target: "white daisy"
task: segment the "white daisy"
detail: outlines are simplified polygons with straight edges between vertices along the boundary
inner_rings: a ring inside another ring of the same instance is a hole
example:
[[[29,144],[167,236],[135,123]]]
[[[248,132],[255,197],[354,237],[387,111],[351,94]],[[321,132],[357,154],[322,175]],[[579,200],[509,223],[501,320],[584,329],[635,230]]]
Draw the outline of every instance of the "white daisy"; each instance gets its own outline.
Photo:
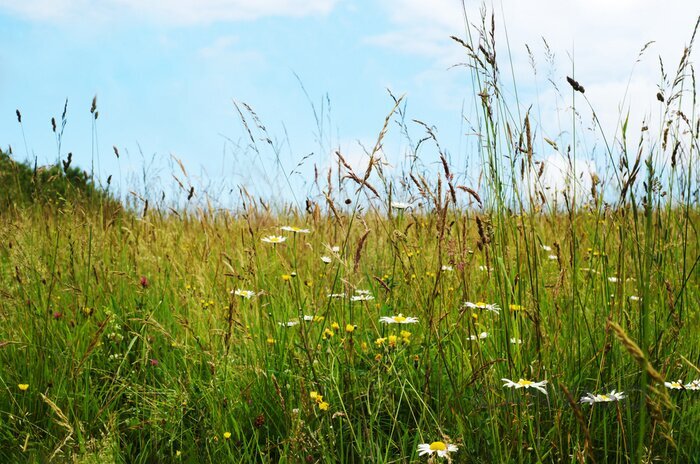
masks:
[[[299,321],[297,320],[291,320],[287,322],[281,322],[277,323],[281,326],[286,327],[291,327],[295,326],[299,324]]]
[[[296,233],[302,233],[306,234],[310,233],[310,229],[303,229],[298,227],[292,226],[283,226],[279,228],[282,229],[280,230]]]
[[[233,292],[236,296],[240,296],[244,298],[249,299],[255,296],[255,292],[250,290],[247,290],[237,289]]]
[[[556,255],[550,254],[552,255],[548,255],[548,259],[554,261],[558,260],[558,256]]]
[[[518,382],[514,382],[511,380],[504,378],[500,379],[505,382],[504,387],[513,388],[517,389],[524,388],[526,389],[533,388],[547,395],[547,391],[545,387],[548,382],[547,380],[536,382],[531,381],[520,378]]]
[[[442,265],[441,268],[442,271],[446,271],[449,272],[454,270],[452,266],[448,265]]]
[[[641,297],[635,295],[631,295],[630,297],[629,295],[629,300],[632,301],[641,301]]]
[[[356,294],[349,299],[354,302],[359,301],[367,301],[374,300],[374,296],[367,294]]]
[[[610,393],[606,394],[599,394],[597,395],[590,393],[580,399],[580,403],[587,403],[591,404],[605,402],[612,402],[619,401],[625,398],[624,392],[617,392],[613,389]]]
[[[345,294],[343,293],[332,293],[327,295],[328,298],[344,298],[345,296]]]
[[[261,239],[262,242],[276,244],[284,242],[288,238],[281,236],[270,235],[262,238]]]
[[[518,338],[510,338],[510,343],[513,344],[523,344],[522,339]]]
[[[700,378],[699,380],[695,380],[684,386],[686,390],[700,390]]]
[[[669,389],[676,389],[680,390],[685,389],[685,388],[681,380],[676,380],[678,381],[670,382],[664,382],[664,385]]]
[[[478,269],[483,272],[488,272],[492,271],[492,268],[484,265],[480,265],[479,264]]]
[[[490,311],[499,315],[501,308],[494,304],[490,304],[480,301],[475,303],[469,302],[465,302],[463,305],[464,307],[472,309],[480,309]]]
[[[616,283],[620,281],[619,280],[618,277],[613,276],[609,276],[611,277],[608,277],[608,281],[612,283]]]
[[[542,250],[547,252],[551,252],[552,251],[552,247],[547,245],[541,245]]]
[[[458,446],[451,444],[447,444],[441,441],[437,441],[429,444],[427,443],[419,444],[417,451],[419,452],[419,456],[427,455],[431,456],[436,453],[438,457],[444,458],[450,453],[458,451]]]
[[[326,264],[330,264],[332,260],[331,259],[329,256],[321,256],[320,258],[322,262]]]
[[[478,336],[476,335],[470,335],[468,338],[468,340],[473,341],[481,340],[486,338],[488,337],[488,333],[486,332],[481,332]]]
[[[400,312],[398,316],[385,316],[380,318],[379,321],[384,323],[391,324],[395,323],[402,324],[418,323],[418,318],[414,317],[407,317],[403,316]]]
[[[409,203],[403,202],[392,202],[391,205],[392,208],[401,210],[405,210],[412,207],[413,206]]]

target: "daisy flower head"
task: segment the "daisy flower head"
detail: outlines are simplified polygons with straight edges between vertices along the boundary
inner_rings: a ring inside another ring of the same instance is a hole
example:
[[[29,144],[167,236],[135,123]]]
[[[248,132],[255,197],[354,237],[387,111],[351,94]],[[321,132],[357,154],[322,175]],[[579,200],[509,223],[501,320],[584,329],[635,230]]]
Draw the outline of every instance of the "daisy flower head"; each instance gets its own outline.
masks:
[[[500,379],[505,382],[504,387],[513,388],[517,389],[524,388],[526,389],[533,388],[547,395],[546,384],[549,382],[546,380],[536,382],[520,378],[518,382],[514,382],[511,380],[504,378]]]
[[[291,327],[295,326],[299,324],[299,321],[297,320],[289,320],[291,321],[283,322],[278,322],[279,325],[285,327]]]
[[[478,336],[476,335],[470,335],[468,338],[468,340],[472,341],[476,341],[485,339],[488,337],[488,333],[486,332],[481,332]]]
[[[499,314],[501,309],[497,304],[490,304],[480,301],[475,303],[470,302],[466,302],[462,305],[466,308],[486,310]]]
[[[391,206],[393,209],[404,210],[408,209],[412,207],[412,204],[405,202],[393,202],[392,201]]]
[[[325,264],[330,264],[332,260],[329,256],[325,256],[325,255],[320,257],[321,261]]]
[[[385,316],[380,318],[379,321],[388,324],[398,323],[399,324],[404,324],[417,323],[419,318],[413,317],[407,317],[400,313],[396,316]]]
[[[454,270],[453,266],[449,265],[442,265],[441,268],[441,270],[446,272],[450,272]]]
[[[434,454],[441,458],[447,457],[449,453],[457,452],[458,448],[456,445],[445,443],[441,441],[436,441],[429,444],[427,443],[419,444],[417,450],[419,452],[419,456],[427,455],[431,456]]]
[[[554,261],[558,261],[558,256],[553,254],[549,254],[551,255],[548,255],[548,259]]]
[[[261,240],[262,242],[267,243],[275,244],[282,243],[287,240],[287,238],[283,236],[269,235],[271,236],[262,237]]]
[[[696,380],[694,380],[684,386],[686,390],[696,390],[694,391],[700,390],[700,379]]]
[[[343,293],[332,293],[327,295],[328,298],[344,298],[345,296],[345,294]]]
[[[355,295],[354,295],[350,298],[352,302],[361,301],[367,301],[374,300],[374,298],[371,294],[369,290],[356,290]]]
[[[676,380],[678,381],[668,382],[664,382],[664,385],[669,389],[683,390],[685,388],[681,380]]]
[[[295,233],[302,233],[306,234],[310,233],[310,229],[305,229],[294,226],[283,226],[279,228],[284,231]]]
[[[546,252],[550,252],[552,251],[552,247],[547,245],[541,245],[542,250]]]
[[[233,293],[237,296],[239,296],[246,299],[249,299],[255,296],[255,292],[251,290],[236,289]]]
[[[614,402],[619,401],[625,398],[624,392],[617,392],[613,389],[610,393],[606,394],[595,394],[589,393],[585,396],[580,399],[580,403],[587,403],[592,404],[597,403]]]

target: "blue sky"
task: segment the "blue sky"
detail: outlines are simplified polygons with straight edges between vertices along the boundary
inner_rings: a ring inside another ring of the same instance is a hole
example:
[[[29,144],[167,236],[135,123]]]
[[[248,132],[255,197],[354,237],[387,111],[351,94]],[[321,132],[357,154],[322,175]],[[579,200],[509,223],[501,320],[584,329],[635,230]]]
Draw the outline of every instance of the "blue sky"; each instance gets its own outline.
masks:
[[[328,166],[331,149],[339,147],[354,164],[362,161],[360,144],[372,145],[392,104],[386,90],[406,96],[407,116],[435,125],[442,145],[450,152],[456,165],[470,176],[461,109],[473,105],[474,94],[466,69],[449,67],[466,59],[461,48],[449,39],[449,35],[465,36],[461,2],[454,0],[419,1],[415,0],[267,0],[256,2],[236,0],[101,0],[0,0],[0,147],[12,145],[16,158],[24,159],[26,151],[14,109],[22,111],[29,155],[47,163],[56,159],[56,143],[50,127],[50,117],[59,118],[66,98],[69,102],[62,157],[70,150],[81,167],[91,166],[92,128],[89,110],[93,94],[98,96],[97,149],[101,178],[113,173],[123,189],[132,188],[153,154],[157,155],[149,173],[168,184],[173,164],[168,155],[180,158],[191,176],[227,183],[231,188],[240,183],[260,192],[269,192],[268,182],[283,191],[286,185],[277,175],[274,154],[264,150],[260,157],[235,145],[248,142],[232,101],[246,102],[257,112],[278,147],[284,171],[289,173],[300,160],[312,152],[292,184],[302,189],[314,163],[320,167]],[[674,69],[700,12],[695,1],[659,2],[648,1],[505,1],[490,5],[496,12],[504,77],[515,76],[523,108],[538,102],[542,110],[541,132],[556,140],[567,111],[546,81],[548,75],[563,88],[562,79],[571,72],[572,59],[600,118],[613,130],[627,88],[625,107],[640,115],[653,115],[659,55]],[[406,142],[394,127],[384,147],[388,163],[397,166],[405,158]],[[323,102],[331,102],[323,125],[324,143],[319,144],[317,126],[302,84],[318,112]],[[541,37],[545,37],[556,55],[555,68],[545,63]],[[634,64],[640,48],[651,39],[657,41],[641,62]],[[470,22],[477,22],[480,3],[466,1]],[[534,75],[523,44],[530,44],[539,68]],[[111,146],[118,146],[122,157],[117,161]],[[507,60],[506,31],[512,60]],[[427,153],[426,166],[435,162]],[[421,129],[412,124],[417,139]]]

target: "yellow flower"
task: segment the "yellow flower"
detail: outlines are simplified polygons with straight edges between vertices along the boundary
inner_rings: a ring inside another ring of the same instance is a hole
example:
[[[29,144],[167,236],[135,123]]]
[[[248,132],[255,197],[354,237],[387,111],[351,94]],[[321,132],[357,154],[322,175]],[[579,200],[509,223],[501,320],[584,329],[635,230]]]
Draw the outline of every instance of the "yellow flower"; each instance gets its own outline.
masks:
[[[388,343],[390,347],[395,347],[397,343],[398,337],[395,335],[390,335],[388,338]]]
[[[400,333],[401,337],[405,339],[407,339],[411,337],[411,332],[410,332],[403,330]]]
[[[329,408],[329,403],[324,401],[323,401],[319,403],[319,409],[323,411],[327,411]]]
[[[524,309],[524,307],[520,305],[516,304],[511,304],[510,303],[509,308],[511,311],[523,311]]]
[[[327,328],[326,328],[323,333],[322,339],[323,337],[324,341],[326,338],[330,338],[334,336],[334,332],[331,329]]]
[[[275,339],[271,337],[268,337],[266,341],[269,345],[274,345],[275,343]]]
[[[284,274],[281,276],[282,280],[287,281],[291,280],[292,276],[289,274]]]
[[[340,328],[339,324],[337,322],[333,322],[331,325],[331,329],[335,330],[339,330]]]
[[[386,341],[386,338],[384,337],[380,337],[375,340],[375,345],[378,347],[380,347],[384,345]]]
[[[21,391],[27,391],[29,387],[29,384],[19,384],[18,387],[20,390]]]
[[[375,361],[379,362],[380,360],[381,362],[382,356],[381,354],[377,354],[375,357]]]
[[[345,330],[347,333],[351,333],[354,332],[355,328],[355,326],[351,324],[347,324],[345,328]]]
[[[311,391],[310,394],[310,398],[313,400],[315,400],[319,397],[318,392],[314,391]]]
[[[231,433],[227,431],[223,433],[223,438],[227,440],[230,439],[231,435]]]

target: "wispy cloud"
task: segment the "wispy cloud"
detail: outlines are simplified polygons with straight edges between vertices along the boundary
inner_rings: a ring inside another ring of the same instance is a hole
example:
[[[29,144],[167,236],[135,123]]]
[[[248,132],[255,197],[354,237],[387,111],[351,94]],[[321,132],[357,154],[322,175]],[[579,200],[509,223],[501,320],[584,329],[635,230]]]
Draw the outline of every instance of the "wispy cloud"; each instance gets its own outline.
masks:
[[[329,14],[338,0],[172,0],[168,1],[156,0],[106,0],[98,2],[87,0],[0,0],[0,10],[32,20],[56,23],[83,21],[145,20],[154,23],[178,26],[198,25],[225,22],[253,20],[265,17],[300,17]]]
[[[675,66],[691,33],[700,12],[696,0],[682,0],[660,4],[654,0],[623,0],[612,2],[605,0],[577,0],[565,2],[505,0],[487,6],[489,24],[491,11],[495,12],[497,47],[502,67],[511,60],[517,83],[528,85],[532,80],[532,71],[525,45],[529,44],[542,65],[543,37],[556,55],[561,74],[572,73],[573,64],[579,79],[592,91],[597,86],[608,88],[614,86],[626,87],[631,71],[635,68],[634,78],[648,83],[659,81],[658,55],[666,61],[667,70]],[[460,0],[434,0],[428,6],[421,0],[381,0],[393,27],[387,32],[366,38],[367,42],[399,52],[423,56],[433,55],[435,67],[441,69],[466,59],[462,49],[449,39],[450,34],[463,37],[467,21],[473,33],[481,21],[481,4],[473,1],[465,2],[465,11]],[[597,99],[591,91],[593,106],[612,104],[614,114],[623,95],[614,101]],[[640,63],[635,64],[640,50],[648,41],[655,41]]]

